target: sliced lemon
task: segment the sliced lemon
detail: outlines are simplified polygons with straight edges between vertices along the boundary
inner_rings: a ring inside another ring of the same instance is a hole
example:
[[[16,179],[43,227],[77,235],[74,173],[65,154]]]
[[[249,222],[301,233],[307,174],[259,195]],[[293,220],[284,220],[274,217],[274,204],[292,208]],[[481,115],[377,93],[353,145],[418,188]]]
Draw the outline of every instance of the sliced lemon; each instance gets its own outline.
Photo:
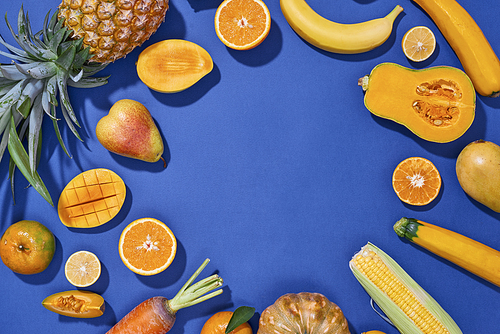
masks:
[[[402,43],[402,47],[403,51],[407,58],[415,62],[420,62],[425,60],[429,58],[433,53],[436,47],[436,40],[434,35],[432,31],[428,27],[422,26],[417,26],[412,28],[403,36]]]
[[[74,253],[70,256],[66,262],[65,267],[65,275],[68,281],[73,285],[77,287],[87,287],[95,283],[99,277],[101,273],[101,265],[100,261],[96,255],[91,252],[82,250]]]

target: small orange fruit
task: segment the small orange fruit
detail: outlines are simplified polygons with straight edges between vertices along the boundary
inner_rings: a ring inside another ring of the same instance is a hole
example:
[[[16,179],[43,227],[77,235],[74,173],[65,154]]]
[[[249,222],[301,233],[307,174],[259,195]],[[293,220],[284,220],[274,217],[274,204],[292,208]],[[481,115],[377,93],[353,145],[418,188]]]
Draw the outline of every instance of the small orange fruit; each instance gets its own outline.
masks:
[[[0,239],[0,257],[3,263],[9,268],[16,273],[28,275],[40,273],[48,267],[52,260],[55,252],[56,244],[55,238],[51,231],[45,226],[37,221],[27,220],[23,220],[9,226]]]
[[[234,312],[228,311],[223,311],[214,314],[206,321],[201,331],[201,334],[224,334],[230,320]],[[253,334],[251,326],[246,321],[230,333],[232,334]]]
[[[421,206],[428,204],[438,196],[441,185],[441,178],[439,172],[432,162],[424,158],[418,157],[410,157],[399,163],[394,171],[392,178],[392,182],[393,188],[399,198],[404,202],[408,204]]]
[[[218,38],[228,47],[238,50],[246,50],[251,49],[259,45],[267,36],[270,30],[271,24],[271,18],[269,10],[262,0],[224,0],[219,6],[215,15],[215,28]]]
[[[100,261],[96,255],[91,252],[82,250],[74,253],[70,256],[66,262],[65,267],[65,275],[68,281],[72,284],[77,287],[87,287],[95,283],[99,277],[101,273],[101,265]]]
[[[157,274],[165,270],[172,262],[176,254],[177,244],[176,238],[170,229],[162,222],[153,218],[142,218],[134,221],[127,226],[123,231],[119,240],[119,254],[124,264],[134,273],[147,276]]]
[[[435,37],[433,33],[428,27],[422,26],[412,27],[403,37],[402,42],[402,47],[403,51],[407,58],[415,62],[420,62],[425,60],[429,58],[433,53],[435,49],[436,45],[436,41]]]

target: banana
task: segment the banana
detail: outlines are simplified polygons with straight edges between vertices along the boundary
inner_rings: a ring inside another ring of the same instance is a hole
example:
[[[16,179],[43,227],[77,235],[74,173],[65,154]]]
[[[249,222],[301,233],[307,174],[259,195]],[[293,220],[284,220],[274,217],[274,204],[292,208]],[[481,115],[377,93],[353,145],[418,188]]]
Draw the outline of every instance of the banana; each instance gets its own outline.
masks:
[[[327,19],[321,16],[317,13],[303,0],[280,0],[280,4],[282,12],[287,21],[294,31],[305,40],[311,44],[323,50],[336,53],[349,54],[361,53],[369,51],[379,46],[385,42],[391,34],[394,20],[403,11],[402,7],[398,5],[385,17],[354,24],[342,24]]]

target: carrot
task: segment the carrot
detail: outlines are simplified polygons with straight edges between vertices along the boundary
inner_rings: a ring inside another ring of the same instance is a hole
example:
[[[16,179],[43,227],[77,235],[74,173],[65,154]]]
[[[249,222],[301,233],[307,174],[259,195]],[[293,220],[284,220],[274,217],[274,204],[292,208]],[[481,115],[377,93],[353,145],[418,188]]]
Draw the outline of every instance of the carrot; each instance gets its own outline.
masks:
[[[206,259],[202,264],[172,299],[168,300],[167,298],[159,296],[153,297],[146,300],[137,306],[120,320],[117,324],[110,329],[106,334],[165,334],[173,327],[176,317],[176,312],[180,309],[191,306],[220,294],[223,290],[219,289],[210,293],[207,293],[221,286],[223,282],[222,278],[215,274],[204,279],[192,285],[192,283],[208,263],[210,259]]]

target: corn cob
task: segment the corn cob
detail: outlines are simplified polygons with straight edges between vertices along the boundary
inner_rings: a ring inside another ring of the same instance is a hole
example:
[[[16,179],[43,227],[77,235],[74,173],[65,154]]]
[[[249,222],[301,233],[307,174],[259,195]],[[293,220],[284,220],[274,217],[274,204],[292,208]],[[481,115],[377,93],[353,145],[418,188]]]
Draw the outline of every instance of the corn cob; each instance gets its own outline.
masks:
[[[457,334],[462,332],[453,320],[432,297],[415,282],[393,259],[373,244],[368,243],[350,260],[349,265],[354,275],[366,291],[399,331],[404,334]]]

